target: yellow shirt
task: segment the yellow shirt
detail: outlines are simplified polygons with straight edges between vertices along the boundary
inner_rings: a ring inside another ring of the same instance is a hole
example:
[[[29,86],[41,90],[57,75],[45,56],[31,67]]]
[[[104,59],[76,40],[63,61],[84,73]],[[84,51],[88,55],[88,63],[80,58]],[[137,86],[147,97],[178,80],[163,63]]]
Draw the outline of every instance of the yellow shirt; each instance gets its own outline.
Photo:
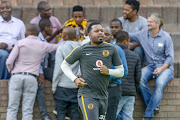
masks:
[[[69,19],[69,20],[65,22],[63,26],[65,27],[70,26],[70,27],[74,27],[76,31],[76,27],[79,27],[81,31],[82,30],[85,28],[86,28],[86,26],[87,20],[85,19],[84,18],[81,24],[82,25],[77,25],[74,19],[72,18],[73,19]],[[59,36],[60,36],[58,40],[58,42],[62,39],[62,35],[60,32]],[[80,36],[80,39],[83,40],[84,40],[83,36]],[[78,41],[76,38],[74,41]]]

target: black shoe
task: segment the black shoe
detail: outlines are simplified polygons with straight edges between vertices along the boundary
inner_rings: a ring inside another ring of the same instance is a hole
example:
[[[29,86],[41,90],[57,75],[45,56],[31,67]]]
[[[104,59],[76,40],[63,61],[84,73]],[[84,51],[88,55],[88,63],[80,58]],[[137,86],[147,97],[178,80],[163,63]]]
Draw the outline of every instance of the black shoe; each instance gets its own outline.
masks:
[[[150,117],[146,117],[142,120],[151,120],[151,118]]]
[[[158,114],[160,111],[161,110],[157,107],[154,111],[154,115]]]
[[[42,120],[52,120],[49,116],[45,116]]]

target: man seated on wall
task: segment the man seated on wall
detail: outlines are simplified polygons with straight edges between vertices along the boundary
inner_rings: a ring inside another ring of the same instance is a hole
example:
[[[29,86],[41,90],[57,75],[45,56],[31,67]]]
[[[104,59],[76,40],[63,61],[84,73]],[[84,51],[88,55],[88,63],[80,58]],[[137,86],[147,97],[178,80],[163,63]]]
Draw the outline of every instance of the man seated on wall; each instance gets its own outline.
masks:
[[[2,1],[0,7],[0,27],[1,25],[0,30],[0,79],[9,79],[10,77],[10,75],[5,64],[7,57],[8,59],[9,54],[12,49],[12,48],[17,41],[23,39],[25,36],[25,29],[26,29],[24,24],[21,20],[16,18],[11,15],[12,13],[12,9],[11,4],[7,1]]]

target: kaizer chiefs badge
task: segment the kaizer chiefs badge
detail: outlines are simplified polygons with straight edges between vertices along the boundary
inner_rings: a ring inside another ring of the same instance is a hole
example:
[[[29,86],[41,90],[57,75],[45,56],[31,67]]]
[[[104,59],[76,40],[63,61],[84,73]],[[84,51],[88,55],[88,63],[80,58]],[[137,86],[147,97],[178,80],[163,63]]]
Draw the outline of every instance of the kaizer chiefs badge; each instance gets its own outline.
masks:
[[[93,104],[89,104],[88,107],[89,109],[93,109],[94,108]]]
[[[107,50],[103,50],[103,54],[105,57],[109,56],[109,51]]]

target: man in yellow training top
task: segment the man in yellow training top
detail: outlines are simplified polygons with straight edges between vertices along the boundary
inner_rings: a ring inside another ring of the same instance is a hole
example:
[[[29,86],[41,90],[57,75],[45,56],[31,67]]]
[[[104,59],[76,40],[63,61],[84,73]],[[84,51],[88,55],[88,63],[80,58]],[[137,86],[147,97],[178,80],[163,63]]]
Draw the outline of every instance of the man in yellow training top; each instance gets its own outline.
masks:
[[[66,21],[63,26],[66,27],[68,26],[73,27],[75,28],[77,37],[80,37],[79,38],[79,40],[84,40],[83,35],[78,31],[83,31],[86,26],[87,21],[88,20],[84,19],[84,14],[83,7],[78,5],[76,6],[74,6],[72,12],[72,18]],[[60,39],[59,37],[58,41],[61,42],[63,41],[62,36],[60,33]],[[78,38],[76,38],[75,41],[79,41],[76,39],[78,39]]]

